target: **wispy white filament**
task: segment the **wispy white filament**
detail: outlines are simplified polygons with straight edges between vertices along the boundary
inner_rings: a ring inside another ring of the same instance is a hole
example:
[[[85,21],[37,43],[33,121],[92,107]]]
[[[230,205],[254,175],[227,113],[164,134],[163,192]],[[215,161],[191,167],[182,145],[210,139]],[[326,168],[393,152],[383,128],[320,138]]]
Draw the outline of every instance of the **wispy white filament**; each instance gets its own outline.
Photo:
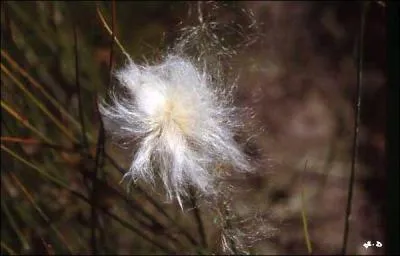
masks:
[[[140,66],[130,61],[128,65],[115,74],[119,82],[125,89],[126,94],[122,97],[113,96],[113,103],[109,105],[103,104],[100,108],[106,129],[113,134],[124,139],[135,141],[137,145],[129,171],[125,176],[131,176],[134,180],[141,179],[151,183],[155,181],[155,176],[159,175],[165,186],[167,193],[170,198],[176,197],[180,203],[180,196],[187,195],[187,189],[191,186],[197,187],[202,192],[208,194],[215,192],[215,180],[218,175],[217,165],[230,166],[232,170],[241,171],[250,169],[248,161],[233,137],[236,128],[241,125],[235,116],[236,112],[235,108],[231,106],[231,94],[213,82],[211,77],[205,72],[200,72],[190,60],[176,56],[168,56],[161,64],[153,66]]]

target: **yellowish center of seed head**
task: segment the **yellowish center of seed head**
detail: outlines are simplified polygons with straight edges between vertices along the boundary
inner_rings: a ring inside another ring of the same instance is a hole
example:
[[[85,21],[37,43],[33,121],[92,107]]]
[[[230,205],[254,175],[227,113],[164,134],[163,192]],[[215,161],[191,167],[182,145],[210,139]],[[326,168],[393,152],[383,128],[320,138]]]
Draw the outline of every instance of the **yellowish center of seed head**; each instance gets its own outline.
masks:
[[[189,122],[190,118],[189,113],[185,108],[186,107],[171,100],[167,100],[164,104],[163,108],[162,119],[163,122],[168,122],[170,125],[172,121],[172,123],[177,126],[186,134],[189,130]]]

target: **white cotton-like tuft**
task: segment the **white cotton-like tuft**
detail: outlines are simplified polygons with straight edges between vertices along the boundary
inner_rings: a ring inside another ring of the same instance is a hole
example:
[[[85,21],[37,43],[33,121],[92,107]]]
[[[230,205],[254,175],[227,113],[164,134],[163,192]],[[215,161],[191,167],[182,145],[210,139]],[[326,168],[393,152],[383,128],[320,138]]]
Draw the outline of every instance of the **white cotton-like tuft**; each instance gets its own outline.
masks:
[[[113,103],[109,105],[103,103],[100,107],[106,130],[118,137],[134,141],[137,145],[129,171],[125,176],[130,176],[135,180],[140,179],[153,183],[157,174],[164,183],[169,198],[176,198],[180,201],[180,197],[187,195],[188,187],[193,186],[205,194],[215,193],[215,181],[218,176],[217,166],[230,166],[233,171],[246,171],[251,169],[248,161],[233,137],[235,131],[241,124],[236,116],[236,109],[231,104],[231,94],[213,82],[211,77],[205,72],[200,72],[190,60],[176,56],[168,56],[161,64],[153,66],[140,66],[130,61],[128,65],[117,72],[116,76],[121,86],[125,88],[127,95],[120,97],[113,97]]]

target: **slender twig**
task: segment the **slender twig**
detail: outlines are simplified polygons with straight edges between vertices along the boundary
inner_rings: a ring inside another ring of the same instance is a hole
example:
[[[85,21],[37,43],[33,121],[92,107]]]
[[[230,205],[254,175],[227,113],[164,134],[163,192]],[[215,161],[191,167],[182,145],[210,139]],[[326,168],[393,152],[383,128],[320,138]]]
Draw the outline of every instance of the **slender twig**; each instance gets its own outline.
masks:
[[[97,246],[96,229],[98,221],[97,218],[96,206],[97,204],[97,189],[98,171],[102,164],[101,164],[104,151],[104,133],[103,124],[100,117],[100,124],[98,142],[97,141],[95,160],[95,165],[92,178],[91,204],[91,239],[92,253],[95,254],[97,253]]]
[[[203,222],[201,218],[201,214],[198,206],[196,201],[196,196],[193,190],[193,188],[190,188],[190,199],[193,209],[198,231],[201,239],[201,242],[204,248],[207,248],[207,240],[204,227]]]
[[[98,174],[101,165],[100,161],[104,162],[104,153],[105,133],[103,121],[98,108],[98,93],[96,96],[96,108],[99,119],[100,126],[99,127],[98,139],[96,151],[95,163],[95,167],[93,176],[92,187],[92,195],[93,203],[96,203],[97,183],[97,179],[100,178]],[[111,81],[113,64],[113,44],[115,36],[114,37],[115,23],[115,3],[113,0],[112,5],[112,14],[111,35],[110,48],[109,69],[109,73],[108,82],[106,87],[107,89]],[[96,208],[92,207],[91,215],[92,219],[91,232],[92,233],[91,237],[91,241],[93,249],[93,253],[96,253],[96,240],[95,227],[98,221],[97,219],[98,217],[96,213]]]
[[[97,180],[98,186],[102,188],[107,189],[115,195],[125,201],[129,208],[140,214],[145,218],[149,220],[154,225],[161,228],[162,230],[166,230],[166,227],[153,216],[149,213],[137,202],[135,198],[129,198],[124,194],[117,189],[101,180]],[[26,144],[28,145],[33,144],[37,144],[41,146],[46,146],[50,148],[64,151],[73,152],[79,152],[81,148],[66,148],[62,146],[44,143],[38,140],[34,139],[24,139],[22,138],[5,136],[0,138],[2,142],[8,142],[17,143],[18,145],[22,144]],[[178,243],[182,246],[182,242],[171,236],[166,233],[163,234],[168,237],[172,241]],[[2,122],[7,129],[7,130],[11,131],[11,130],[2,118]],[[134,218],[138,217],[135,214],[133,217]],[[82,172],[82,170],[79,171]]]
[[[118,39],[113,33],[112,28],[111,30],[107,23],[105,19],[100,10],[100,8],[97,4],[96,9],[96,10],[101,22],[108,32],[113,38],[115,42],[121,50],[125,56],[129,58],[129,55],[122,45]]]
[[[111,190],[111,192],[119,196],[120,198],[124,200],[131,210],[137,213],[133,214],[133,218],[139,223],[140,223],[146,227],[151,231],[155,229],[164,231],[167,230],[167,229],[164,224],[158,221],[156,217],[150,214],[133,198],[128,198],[116,189],[112,187],[109,186]],[[162,235],[164,235],[170,240],[175,243],[180,245],[181,247],[185,247],[185,246],[181,240],[174,237],[170,235],[166,232],[163,232]],[[140,215],[151,222],[151,226],[146,222],[142,220],[139,220],[138,216],[136,214],[140,213]]]
[[[170,254],[175,254],[173,251],[166,246],[153,239],[147,235],[139,229],[128,222],[124,220],[118,216],[113,214],[106,210],[102,208],[99,208],[100,210],[113,219],[118,222],[125,227],[141,236],[143,238],[154,245],[163,250],[167,253]]]
[[[116,15],[116,11],[115,0],[113,0],[112,3],[112,12],[111,29],[111,33],[110,38],[111,36],[110,45],[109,66],[109,74],[108,87],[110,86],[112,78],[113,65],[114,53],[114,38],[116,33],[115,32]]]
[[[177,227],[182,234],[184,234],[187,239],[194,245],[200,245],[187,230],[183,228],[163,209],[154,198],[153,198],[142,188],[138,185],[135,185],[135,190],[140,193],[162,214]],[[121,174],[125,174],[127,172],[115,162],[115,160],[106,153],[105,156],[110,162]]]
[[[91,232],[90,241],[90,245],[92,249],[92,254],[98,254],[98,248],[97,237],[96,233],[98,226],[98,217],[96,205],[97,205],[97,183],[98,171],[100,164],[101,154],[102,135],[100,131],[97,145],[95,159],[95,167],[93,172],[91,185],[92,185],[90,194],[91,202],[91,217],[90,228]],[[78,94],[78,104],[79,116],[82,129],[82,142],[84,150],[85,151],[89,150],[88,145],[85,129],[83,112],[83,108],[81,90],[79,75],[78,42],[77,33],[77,29],[75,21],[73,25],[74,39],[75,61],[75,67],[76,83]]]
[[[115,32],[116,16],[116,9],[115,2],[116,1],[112,0],[111,4],[112,6],[112,13],[110,43],[109,65],[109,72],[108,81],[106,85],[106,90],[110,87],[112,78],[113,65],[114,53],[114,40],[113,40]],[[101,243],[104,247],[106,247],[106,243],[105,236],[104,227],[102,224],[105,220],[99,216],[99,236]],[[103,121],[100,115],[97,116],[99,116],[100,124],[100,133],[103,137],[102,157],[102,161],[104,161],[104,145],[105,141],[104,126]],[[105,172],[101,171],[98,176],[99,181],[100,180],[105,179]],[[98,105],[96,103],[97,111],[99,114]]]
[[[353,190],[353,186],[355,178],[355,172],[356,164],[358,156],[359,132],[360,121],[361,105],[362,82],[363,62],[363,52],[365,19],[369,2],[362,2],[360,22],[360,27],[358,41],[357,68],[357,76],[356,103],[354,115],[355,120],[353,134],[354,132],[353,143],[351,169],[350,177],[348,185],[348,191],[346,208],[345,215],[344,230],[341,254],[344,255],[346,254],[347,243],[349,230],[349,225],[351,214],[352,202]]]
[[[104,189],[110,192],[124,201],[128,205],[129,209],[135,212],[132,216],[138,223],[146,227],[150,231],[156,227],[157,227],[161,230],[166,230],[167,228],[153,216],[149,213],[133,198],[129,198],[121,192],[118,189],[103,181],[98,179],[97,184],[99,188]],[[75,152],[81,150],[72,148],[68,149],[58,145],[48,145],[37,140],[33,139],[26,139],[10,137],[1,137],[1,142],[11,142],[21,144],[38,144],[42,146],[49,146],[50,148],[59,149],[65,151]],[[164,235],[173,242],[180,245],[184,247],[183,243],[179,240],[168,234],[164,232],[163,235]],[[139,219],[137,213],[139,213],[143,220]],[[146,222],[151,222],[151,226]]]
[[[73,22],[73,29],[74,41],[75,61],[75,82],[77,87],[78,101],[78,105],[79,117],[82,135],[82,139],[81,137],[83,147],[86,151],[87,150],[89,145],[88,140],[86,136],[86,131],[83,112],[82,96],[81,87],[79,76],[79,64],[78,45],[77,28],[75,22]]]
[[[66,189],[70,193],[89,204],[92,204],[91,200],[79,192],[75,191],[76,190],[70,188],[67,184],[59,180],[41,169],[25,159],[21,157],[16,153],[2,144],[0,148],[9,154],[16,159],[35,170],[41,175],[45,176],[52,183],[57,186]],[[137,228],[128,222],[124,220],[120,217],[101,207],[95,205],[96,208],[116,221],[133,232],[137,234],[149,242],[161,249],[165,252],[170,253],[173,251],[166,246],[160,243],[154,239],[152,239],[141,230],[142,229]]]

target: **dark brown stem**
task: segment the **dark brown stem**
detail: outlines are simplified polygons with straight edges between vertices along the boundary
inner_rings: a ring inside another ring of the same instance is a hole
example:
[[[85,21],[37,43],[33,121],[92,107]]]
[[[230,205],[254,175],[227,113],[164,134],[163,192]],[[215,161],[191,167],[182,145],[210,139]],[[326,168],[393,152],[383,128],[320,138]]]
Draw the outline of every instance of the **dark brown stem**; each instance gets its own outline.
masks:
[[[346,254],[347,243],[349,230],[349,224],[351,215],[352,201],[353,191],[355,176],[355,172],[356,164],[358,156],[359,132],[360,121],[361,105],[362,82],[363,62],[363,51],[365,23],[365,19],[369,2],[362,2],[361,4],[360,27],[358,39],[357,70],[357,76],[356,103],[354,115],[355,122],[353,132],[354,134],[353,139],[353,143],[351,169],[350,177],[348,187],[348,192],[346,208],[345,214],[344,231],[341,253],[342,255]]]

